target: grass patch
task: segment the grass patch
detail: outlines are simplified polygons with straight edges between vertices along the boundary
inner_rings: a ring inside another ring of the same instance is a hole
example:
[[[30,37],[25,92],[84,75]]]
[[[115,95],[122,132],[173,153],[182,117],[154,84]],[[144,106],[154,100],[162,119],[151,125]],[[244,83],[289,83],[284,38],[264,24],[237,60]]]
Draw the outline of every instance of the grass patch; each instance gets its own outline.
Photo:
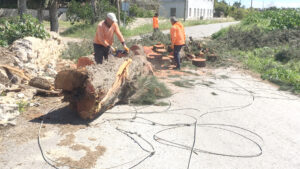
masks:
[[[266,79],[283,87],[281,88],[285,90],[290,90],[296,93],[300,93],[300,60],[294,60],[290,62],[286,63],[287,62],[278,62],[274,56],[277,52],[276,53],[276,49],[274,49],[274,54],[263,58],[258,55],[255,51],[260,49],[255,49],[257,50],[245,52],[241,52],[245,57],[244,64],[249,68],[261,74],[262,79]]]
[[[180,80],[172,82],[175,86],[186,88],[191,88],[195,85],[194,84],[190,82],[193,82],[193,80]]]
[[[21,113],[25,111],[29,105],[29,103],[25,101],[21,100],[22,101],[17,102],[18,107],[18,111]]]
[[[63,51],[61,56],[60,57],[64,59],[68,59],[70,60],[77,61],[79,57],[90,55],[93,53],[93,45],[92,41],[84,40],[82,41],[77,43],[73,42],[74,43],[68,43],[68,48],[64,51]]]
[[[153,105],[160,106],[169,106],[169,103],[161,101],[156,103]]]
[[[154,76],[148,76],[144,77],[140,77],[138,80],[138,84],[136,93],[131,99],[131,103],[137,104],[140,105],[148,105],[155,104],[158,99],[166,98],[171,96],[171,92],[166,86],[164,83],[158,81],[158,79]]]

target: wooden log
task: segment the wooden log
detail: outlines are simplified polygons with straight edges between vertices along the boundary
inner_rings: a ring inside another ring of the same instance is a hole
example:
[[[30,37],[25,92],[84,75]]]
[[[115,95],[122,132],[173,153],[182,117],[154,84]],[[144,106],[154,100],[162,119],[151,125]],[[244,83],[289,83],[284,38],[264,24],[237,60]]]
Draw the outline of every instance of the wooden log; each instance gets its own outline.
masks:
[[[102,64],[89,65],[83,68],[74,70],[66,70],[58,73],[55,80],[55,88],[62,89],[62,93],[64,97],[63,101],[69,102],[72,109],[76,110],[81,118],[86,119],[93,119],[107,110],[113,107],[117,103],[125,100],[133,94],[136,88],[137,78],[140,76],[149,74],[149,63],[146,59],[145,54],[141,55],[134,55],[134,52],[130,52],[129,57],[121,58],[117,58],[110,55],[108,61],[106,61]],[[142,47],[139,48],[143,51]]]
[[[192,64],[198,67],[205,67],[206,65],[206,59],[198,58],[196,58],[192,60]]]
[[[51,83],[46,79],[39,77],[35,77],[33,78],[29,81],[29,85],[33,87],[39,88],[41,89],[50,90],[52,87]]]
[[[214,54],[210,54],[208,55],[207,56],[207,60],[213,62],[217,60],[219,58]]]

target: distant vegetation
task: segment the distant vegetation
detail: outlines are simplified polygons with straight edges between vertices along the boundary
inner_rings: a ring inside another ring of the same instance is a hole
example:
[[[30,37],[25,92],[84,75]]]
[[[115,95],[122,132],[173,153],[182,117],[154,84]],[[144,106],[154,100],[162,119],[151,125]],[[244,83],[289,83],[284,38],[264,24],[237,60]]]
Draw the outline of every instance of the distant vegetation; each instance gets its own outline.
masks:
[[[282,89],[291,90],[298,93],[300,92],[300,14],[300,10],[287,9],[285,10],[268,10],[261,12],[252,12],[237,25],[229,28],[224,29],[213,35],[213,41],[209,43],[209,46],[215,50],[221,58],[223,58],[226,63],[226,58],[235,58],[241,61],[249,68],[261,73],[263,79],[267,79],[280,85]]]

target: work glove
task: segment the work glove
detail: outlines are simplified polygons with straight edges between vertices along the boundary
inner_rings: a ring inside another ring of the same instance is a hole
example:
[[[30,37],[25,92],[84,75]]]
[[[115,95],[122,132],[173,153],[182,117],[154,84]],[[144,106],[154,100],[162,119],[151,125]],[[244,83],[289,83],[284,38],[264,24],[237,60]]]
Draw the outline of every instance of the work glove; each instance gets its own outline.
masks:
[[[129,53],[129,48],[125,45],[123,46],[125,51],[128,53]]]

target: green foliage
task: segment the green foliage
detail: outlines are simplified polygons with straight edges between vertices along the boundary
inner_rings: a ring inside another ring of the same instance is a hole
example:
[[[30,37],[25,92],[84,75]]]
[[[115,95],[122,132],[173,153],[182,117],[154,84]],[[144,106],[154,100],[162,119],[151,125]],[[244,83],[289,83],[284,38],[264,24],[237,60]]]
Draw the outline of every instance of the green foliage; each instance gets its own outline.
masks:
[[[300,22],[300,10],[285,9],[279,10],[275,10],[268,10],[261,12],[252,12],[238,25],[230,28],[224,29],[213,35],[214,40],[208,43],[208,46],[216,51],[217,55],[222,56],[223,61],[228,62],[228,60],[233,58],[244,63],[247,67],[260,73],[263,79],[266,79],[278,84],[286,89],[290,89],[295,92],[300,92],[300,28],[299,30]]]
[[[45,27],[41,24],[40,24],[38,20],[29,15],[24,15],[23,18],[25,19],[21,20],[19,17],[15,17],[4,21],[5,22],[0,23],[0,45],[2,46],[6,46],[10,44],[14,41],[18,39],[23,38],[27,36],[31,36],[43,39],[49,36],[49,35],[44,28]]]
[[[92,24],[95,21],[97,21],[105,19],[106,15],[108,12],[112,12],[117,13],[117,11],[116,7],[111,4],[109,0],[98,0],[96,7],[96,13],[94,14],[91,4],[88,2],[83,3],[75,0],[72,0],[68,5],[67,17],[69,21],[71,21],[73,24],[77,22],[81,22],[88,23]],[[133,19],[129,17],[123,12],[121,12],[120,17],[122,18],[122,22],[125,15],[125,19],[126,23],[133,21]]]
[[[268,30],[283,29],[294,29],[299,28],[300,24],[300,12],[299,10],[291,9],[283,9],[279,10],[269,10],[261,12],[253,12],[248,15],[243,21],[242,24],[245,25],[250,25],[255,24],[264,23],[264,25]]]
[[[228,17],[228,16],[232,17],[237,20],[240,20],[244,18],[249,13],[249,9],[242,8],[240,3],[236,2],[232,5],[234,6],[230,6],[224,1],[219,2],[215,1],[215,7],[214,5],[215,11],[214,15],[217,17],[219,17],[223,16]]]
[[[81,3],[74,0],[71,1],[70,3],[69,1],[67,15],[67,19],[73,23],[82,21],[88,23],[88,22],[92,22],[93,17],[93,13],[91,5],[88,3]]]
[[[29,103],[25,101],[21,100],[22,101],[17,102],[18,107],[18,111],[22,113],[23,112],[24,112],[29,105]]]
[[[143,17],[147,18],[152,17],[154,16],[154,12],[150,10],[146,10],[143,8],[138,7],[135,3],[134,5],[131,5],[129,11],[130,15],[136,17]]]
[[[90,41],[84,40],[84,41],[76,43],[68,43],[68,48],[62,53],[61,58],[65,59],[69,59],[72,60],[77,61],[79,57],[90,55],[93,53],[93,45],[92,41]]]
[[[244,55],[245,57],[244,63],[250,68],[262,74],[262,78],[265,79],[269,80],[280,85],[289,86],[292,90],[296,92],[300,92],[300,61],[296,62],[284,64],[278,62],[274,59],[274,55],[276,52],[276,50],[272,50],[274,51],[273,55],[268,56],[264,58],[258,56],[255,52],[257,50],[261,50],[262,49],[256,49],[256,50],[247,52],[241,52],[241,55]]]
[[[136,93],[136,97],[132,98],[132,103],[139,104],[147,104],[145,105],[153,104],[158,100],[156,99],[166,98],[170,96],[171,96],[171,94],[170,90],[166,87],[164,83],[159,82],[157,78],[154,76],[145,76],[147,77],[142,77],[138,79],[138,89]]]

